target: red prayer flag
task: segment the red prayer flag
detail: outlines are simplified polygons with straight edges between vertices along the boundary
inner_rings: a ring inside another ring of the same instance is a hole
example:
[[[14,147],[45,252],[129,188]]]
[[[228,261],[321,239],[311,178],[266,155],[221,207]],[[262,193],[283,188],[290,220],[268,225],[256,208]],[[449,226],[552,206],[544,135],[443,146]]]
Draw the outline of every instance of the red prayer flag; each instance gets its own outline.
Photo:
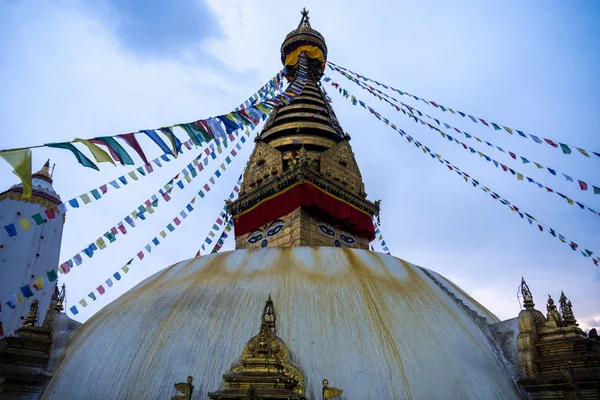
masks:
[[[512,158],[516,160],[516,154],[513,153],[509,151],[508,153],[509,153]]]
[[[479,120],[485,125],[488,127],[489,127],[489,124],[484,120],[480,118]]]
[[[68,262],[66,262],[62,264],[61,263],[60,268],[64,274],[68,273],[70,270],[70,266],[69,268]]]
[[[121,233],[125,234],[127,233],[126,229],[124,225],[119,225],[118,228],[121,232]]]
[[[582,191],[583,190],[588,190],[588,186],[587,183],[584,182],[580,180],[578,180],[579,185]]]
[[[151,205],[151,203],[149,199],[147,200],[146,200],[144,204],[148,207],[152,206]]]
[[[55,209],[51,208],[45,210],[45,213],[49,220],[50,219],[54,219],[55,217]]]
[[[141,251],[137,253],[138,258],[141,260],[144,258],[144,253]]]
[[[593,259],[594,262],[596,266],[599,266],[599,263],[597,259]]]
[[[431,105],[432,103],[437,109],[439,107],[438,104],[433,101],[430,101]]]
[[[545,187],[548,192],[553,192],[553,190],[551,188]]]
[[[556,148],[558,147],[558,144],[557,144],[552,141],[548,139],[544,138],[544,142],[545,141],[552,146]]]
[[[506,167],[504,164],[500,164],[502,168],[505,172],[508,171],[507,165]]]
[[[181,222],[178,217],[175,217],[173,220],[173,221],[176,225],[180,225]]]
[[[188,150],[191,150],[191,146],[189,142],[190,141],[187,141],[183,143]]]
[[[454,130],[459,133],[462,133],[458,128],[454,127],[453,128]]]
[[[210,191],[210,186],[209,188],[208,184],[206,184],[203,186],[204,188],[207,192]]]
[[[117,136],[121,138],[127,142],[138,154],[141,157],[145,164],[149,164],[149,163],[139,143],[136,138],[134,133],[129,133],[127,134],[122,134]]]
[[[543,232],[543,227],[542,226],[538,224],[538,229],[539,227],[540,232]]]
[[[231,155],[235,157],[237,154],[237,153],[234,148],[233,150],[232,148]]]
[[[145,167],[148,173],[149,173],[153,172],[153,168],[151,164],[146,164]]]
[[[100,189],[102,193],[102,194],[106,194],[107,192],[107,186],[106,184],[101,186],[100,185]]]
[[[111,229],[111,231],[114,235],[118,234],[117,228],[113,226]]]
[[[162,196],[167,203],[171,198],[170,195],[166,192],[162,194]]]
[[[101,296],[102,295],[105,293],[105,289],[104,289],[103,285],[101,285],[97,287],[97,290]]]
[[[198,166],[198,170],[199,172],[203,171],[204,167],[202,163],[199,163]]]
[[[195,257],[199,257],[200,255],[200,250],[198,250],[198,251],[195,256]]]
[[[219,225],[221,225],[223,222],[221,218],[217,218],[216,223]]]
[[[239,189],[240,190],[238,186],[237,185],[234,187],[234,191],[237,193],[239,193]]]
[[[229,133],[228,136],[230,141],[234,141],[235,139],[234,135],[231,133]]]
[[[572,241],[571,240],[570,245],[573,250],[576,250],[578,246],[577,244]]]

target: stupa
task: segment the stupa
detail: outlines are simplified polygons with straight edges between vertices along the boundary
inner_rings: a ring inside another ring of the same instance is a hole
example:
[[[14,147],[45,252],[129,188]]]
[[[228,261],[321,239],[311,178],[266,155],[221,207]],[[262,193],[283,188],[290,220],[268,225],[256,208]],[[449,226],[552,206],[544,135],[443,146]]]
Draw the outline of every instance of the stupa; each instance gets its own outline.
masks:
[[[395,257],[370,251],[368,247],[374,236],[372,218],[378,214],[379,202],[369,200],[350,143],[350,137],[342,128],[319,83],[328,54],[324,37],[312,27],[305,11],[298,27],[287,35],[280,50],[289,84],[298,86],[302,75],[302,91],[292,102],[274,110],[256,141],[238,199],[228,204],[227,210],[234,220],[236,250],[181,261],[156,273],[101,310],[81,327],[70,342],[62,362],[43,394],[43,399],[165,399],[169,398],[254,399],[516,399],[527,396],[517,382],[516,343],[511,364],[497,343],[504,335],[506,344],[514,343],[519,332],[517,319],[504,323],[445,277]]]

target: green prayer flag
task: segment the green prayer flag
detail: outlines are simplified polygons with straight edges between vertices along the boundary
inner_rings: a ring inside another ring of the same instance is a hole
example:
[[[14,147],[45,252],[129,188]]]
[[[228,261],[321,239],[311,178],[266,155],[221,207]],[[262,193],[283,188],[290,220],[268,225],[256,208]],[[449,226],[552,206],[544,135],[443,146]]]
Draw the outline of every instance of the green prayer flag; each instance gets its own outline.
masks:
[[[173,232],[175,229],[172,224],[169,223],[167,226],[167,229],[171,232]]]
[[[58,148],[69,150],[73,153],[79,163],[84,166],[90,168],[94,169],[99,171],[99,168],[88,158],[79,150],[72,144],[67,142],[62,143],[49,143],[44,146]]]
[[[97,189],[93,189],[91,192],[91,193],[96,200],[100,199],[101,197],[101,196]]]
[[[35,224],[40,225],[44,223],[44,219],[40,214],[36,214],[32,216],[32,219],[37,223]]]
[[[146,173],[142,167],[138,167],[140,168],[137,168],[137,171],[143,176],[147,175],[146,174]]]
[[[122,165],[132,165],[135,163],[132,159],[122,146],[112,137],[98,137],[94,139],[103,141],[112,151],[111,152],[113,158],[116,153]]]
[[[112,232],[107,232],[103,235],[110,241],[108,242],[112,243],[117,240]]]
[[[595,194],[600,194],[600,188],[595,186],[593,186],[594,195]]]
[[[495,130],[501,130],[501,128],[495,123],[491,122],[491,123],[493,126]]]
[[[571,154],[571,149],[565,144],[559,143],[560,146],[564,154]]]
[[[525,158],[521,156],[520,158],[521,158],[523,163],[529,163],[530,161]]]
[[[205,195],[203,191],[199,191],[198,194],[201,198],[204,198]]]
[[[91,298],[91,299],[95,301],[96,299],[96,297],[94,293],[92,292],[87,295]]]
[[[227,156],[225,160],[227,164],[230,164],[232,161],[230,157],[231,156]]]
[[[52,270],[47,271],[47,275],[49,282],[53,282],[57,280],[57,271],[56,269],[52,269]]]

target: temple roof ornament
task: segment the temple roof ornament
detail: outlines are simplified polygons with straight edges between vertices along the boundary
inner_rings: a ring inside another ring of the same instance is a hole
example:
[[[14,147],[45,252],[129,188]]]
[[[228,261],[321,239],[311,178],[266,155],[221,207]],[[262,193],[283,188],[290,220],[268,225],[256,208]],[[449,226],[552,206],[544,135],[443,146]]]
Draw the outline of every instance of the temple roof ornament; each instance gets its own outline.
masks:
[[[559,301],[561,314],[564,321],[566,325],[570,325],[577,326],[579,325],[573,313],[571,301],[566,297],[563,291],[561,291],[561,295]]]
[[[276,334],[276,313],[273,301],[269,295],[263,309],[259,333],[248,341],[243,350],[240,360],[224,375],[225,383],[224,389],[216,392],[208,393],[209,399],[220,400],[238,398],[283,398],[291,400],[297,400],[304,399],[304,381],[303,376],[299,369],[290,363],[289,351],[286,345]]]
[[[530,290],[528,286],[523,277],[522,278],[522,279],[520,287],[520,293],[523,299],[523,306],[524,306],[526,310],[533,309],[535,305],[533,301],[533,298]]]
[[[23,325],[25,327],[31,327],[36,326],[38,325],[39,315],[39,303],[38,299],[35,299],[31,304],[28,315],[27,316],[24,320]]]
[[[322,396],[323,400],[328,399],[330,399],[341,396],[343,394],[343,390],[338,388],[330,387],[328,385],[329,383],[327,379],[324,379],[323,381]]]
[[[184,395],[176,395],[171,398],[171,400],[190,400],[193,393],[194,386],[193,383],[193,376],[187,376],[187,382],[174,383],[174,388],[178,393],[182,393]]]

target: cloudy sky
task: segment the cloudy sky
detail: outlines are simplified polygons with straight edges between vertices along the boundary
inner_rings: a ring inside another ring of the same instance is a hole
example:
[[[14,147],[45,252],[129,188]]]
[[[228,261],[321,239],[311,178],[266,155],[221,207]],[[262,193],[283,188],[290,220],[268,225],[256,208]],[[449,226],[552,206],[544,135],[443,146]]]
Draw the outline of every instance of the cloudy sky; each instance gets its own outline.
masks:
[[[600,54],[597,50],[600,36],[600,7],[590,2],[420,1],[397,2],[311,1],[298,2],[213,0],[151,1],[0,1],[0,149],[137,131],[201,119],[229,112],[280,70],[279,47],[286,34],[297,26],[302,6],[309,8],[312,26],[326,36],[330,61],[426,99],[533,134],[600,152],[597,117],[600,106]],[[447,276],[502,319],[516,317],[520,307],[515,295],[522,276],[526,277],[541,310],[548,294],[557,299],[562,289],[571,299],[582,327],[600,327],[600,268],[545,232],[541,233],[505,207],[411,145],[363,109],[355,107],[326,85],[343,128],[350,134],[370,199],[382,199],[382,233],[394,255]],[[600,218],[526,181],[521,181],[415,123],[334,72],[327,75],[436,152],[502,196],[583,247],[600,253]],[[217,215],[251,151],[251,140],[216,186],[185,222],[142,262],[134,262],[130,274],[77,316],[82,321],[148,276],[177,261],[194,256]],[[60,261],[67,260],[135,209],[195,156],[189,151],[166,167],[81,209],[68,212]],[[106,249],[65,277],[72,305],[109,277],[160,231],[188,203],[209,175],[204,173],[183,191],[176,190],[172,201]],[[551,147],[506,134],[404,98],[407,103],[497,145],[600,187],[600,161],[575,154],[565,155]],[[39,169],[48,157],[56,166],[53,185],[65,201],[128,172],[129,167],[102,165],[100,172],[80,167],[69,152],[56,149],[34,149],[34,169]],[[600,196],[578,190],[575,185],[474,142],[469,144],[527,175],[595,209],[600,209]],[[2,191],[17,181],[7,163],[0,164]],[[160,154],[152,142],[141,143],[152,158]],[[234,248],[230,237],[224,249]]]

